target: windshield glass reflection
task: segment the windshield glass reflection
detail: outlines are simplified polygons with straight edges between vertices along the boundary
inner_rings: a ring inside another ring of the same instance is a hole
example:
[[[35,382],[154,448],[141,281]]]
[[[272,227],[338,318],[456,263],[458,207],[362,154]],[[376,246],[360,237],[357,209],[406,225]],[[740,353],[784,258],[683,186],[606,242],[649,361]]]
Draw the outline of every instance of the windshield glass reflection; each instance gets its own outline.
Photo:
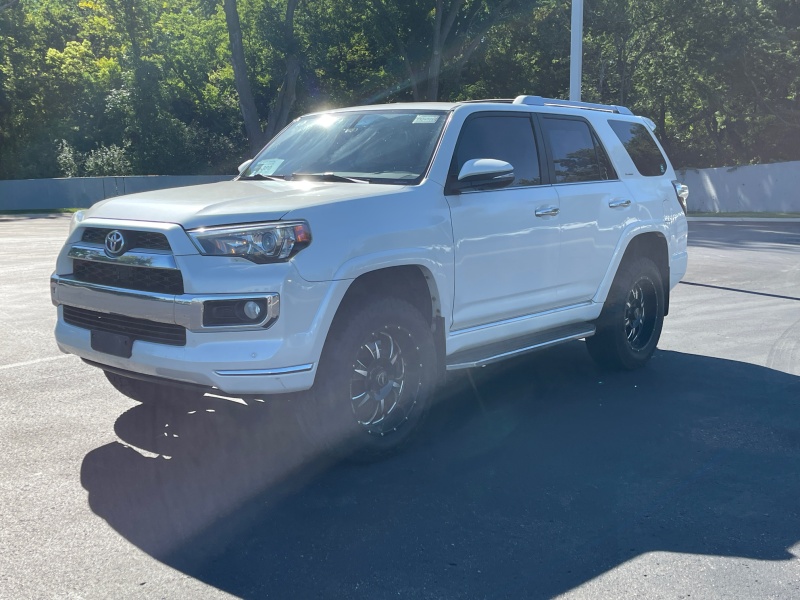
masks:
[[[242,179],[299,179],[307,177],[316,177],[325,181],[409,184],[419,182],[425,174],[446,120],[446,112],[440,111],[385,110],[317,114],[300,118],[290,125],[265,148],[242,174]]]

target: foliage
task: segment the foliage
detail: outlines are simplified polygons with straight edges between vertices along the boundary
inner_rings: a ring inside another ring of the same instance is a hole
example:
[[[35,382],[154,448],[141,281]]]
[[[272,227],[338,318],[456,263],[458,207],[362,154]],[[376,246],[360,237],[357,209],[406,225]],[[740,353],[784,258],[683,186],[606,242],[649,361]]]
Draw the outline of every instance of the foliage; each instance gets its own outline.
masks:
[[[115,176],[128,175],[132,173],[132,164],[129,156],[129,147],[121,147],[114,144],[108,146],[102,145],[86,153],[79,152],[65,140],[61,140],[58,144],[58,149],[56,160],[62,175],[66,177],[91,176]]]
[[[332,106],[417,99],[444,100],[515,96],[523,92],[563,98],[568,95],[570,3],[557,0],[188,0],[21,0],[0,6],[0,179],[133,173],[144,174],[230,173],[267,137],[300,113]],[[676,166],[700,167],[800,159],[800,33],[800,4],[795,0],[709,0],[700,4],[686,0],[585,0],[583,99],[625,105],[657,122],[658,133]],[[234,78],[229,27],[223,10],[226,1],[235,7],[241,24],[242,70],[251,88],[256,124],[245,129],[240,101],[245,93]]]

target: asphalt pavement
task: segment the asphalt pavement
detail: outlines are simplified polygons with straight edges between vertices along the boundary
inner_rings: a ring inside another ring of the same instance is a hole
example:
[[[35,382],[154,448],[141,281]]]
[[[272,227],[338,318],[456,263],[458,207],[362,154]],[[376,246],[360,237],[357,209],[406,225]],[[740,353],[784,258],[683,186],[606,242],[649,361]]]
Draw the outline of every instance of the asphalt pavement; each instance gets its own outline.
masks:
[[[800,223],[690,223],[690,271],[674,291],[659,349],[648,367],[636,372],[608,374],[595,368],[581,341],[474,372],[475,390],[462,375],[444,389],[418,436],[404,452],[373,466],[330,463],[303,443],[290,403],[284,398],[245,403],[210,397],[139,404],[118,394],[98,371],[58,351],[52,336],[56,313],[49,300],[48,278],[67,231],[68,216],[0,217],[0,572],[0,598],[411,598],[415,599],[632,598],[800,598]]]

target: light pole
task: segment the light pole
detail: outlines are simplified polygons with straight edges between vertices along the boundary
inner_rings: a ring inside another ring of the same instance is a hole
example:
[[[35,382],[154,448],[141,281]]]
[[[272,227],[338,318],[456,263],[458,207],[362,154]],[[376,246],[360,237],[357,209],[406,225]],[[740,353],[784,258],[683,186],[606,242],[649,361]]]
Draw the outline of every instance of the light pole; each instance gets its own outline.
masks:
[[[581,101],[581,95],[582,53],[583,8],[583,0],[572,0],[571,27],[570,73],[570,86],[569,99],[572,101]]]

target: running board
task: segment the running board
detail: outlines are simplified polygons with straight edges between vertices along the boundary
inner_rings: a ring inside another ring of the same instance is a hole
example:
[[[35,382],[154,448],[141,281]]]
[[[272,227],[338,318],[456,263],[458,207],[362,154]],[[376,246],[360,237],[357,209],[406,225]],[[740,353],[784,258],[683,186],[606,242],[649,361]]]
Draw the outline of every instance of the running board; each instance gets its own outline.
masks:
[[[593,324],[580,323],[561,327],[484,346],[461,351],[455,353],[447,359],[446,370],[454,370],[484,366],[496,362],[519,355],[567,342],[576,340],[594,335],[596,328]]]

